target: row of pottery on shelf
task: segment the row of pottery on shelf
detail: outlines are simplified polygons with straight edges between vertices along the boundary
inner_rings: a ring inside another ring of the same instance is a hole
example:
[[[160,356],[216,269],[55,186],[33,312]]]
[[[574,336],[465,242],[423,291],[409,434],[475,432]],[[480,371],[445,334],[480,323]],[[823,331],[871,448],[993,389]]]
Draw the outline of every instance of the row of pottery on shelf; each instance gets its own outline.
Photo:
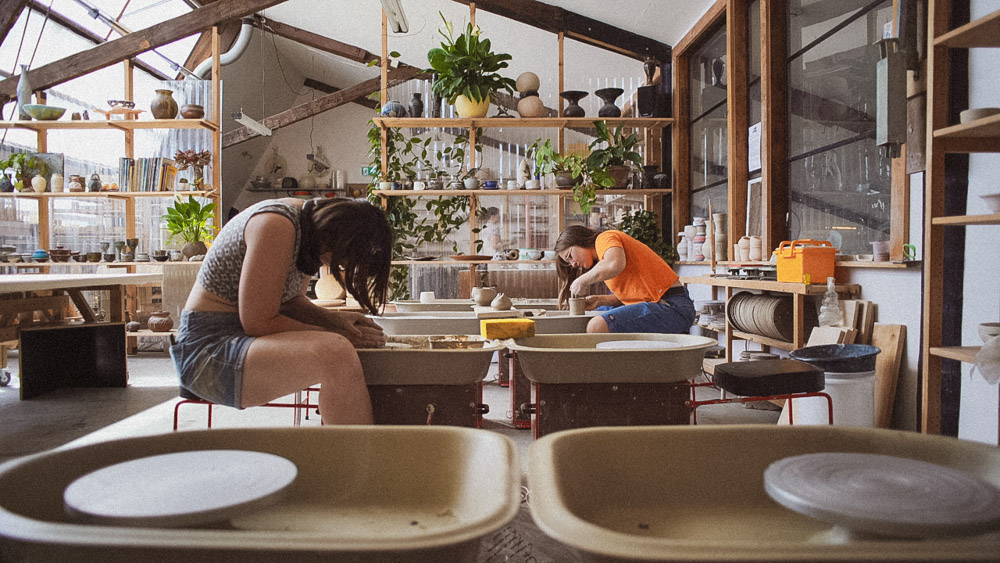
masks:
[[[185,119],[200,119],[204,117],[205,113],[203,106],[196,104],[186,104],[179,107],[172,95],[174,91],[166,89],[157,89],[150,106],[151,113],[155,119],[173,119],[177,117],[178,113]]]
[[[172,329],[174,323],[168,311],[156,311],[151,312],[146,324],[148,329],[153,332],[167,332]],[[141,328],[141,323],[135,321],[131,321],[125,324],[127,332],[138,332]]]

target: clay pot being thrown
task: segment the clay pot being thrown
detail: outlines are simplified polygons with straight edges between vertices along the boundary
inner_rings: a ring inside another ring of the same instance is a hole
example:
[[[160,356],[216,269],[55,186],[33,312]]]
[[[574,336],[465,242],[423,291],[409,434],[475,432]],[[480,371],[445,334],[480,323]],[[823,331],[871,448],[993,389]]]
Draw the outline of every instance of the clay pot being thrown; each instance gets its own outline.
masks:
[[[500,311],[510,310],[512,306],[512,300],[503,293],[500,293],[491,301],[490,306],[494,309]]]
[[[157,332],[167,332],[171,330],[173,326],[173,321],[168,311],[157,311],[151,313],[146,325],[150,331]]]
[[[150,107],[153,117],[157,119],[173,119],[177,116],[178,110],[178,105],[172,96],[173,91],[166,89],[158,89],[155,96],[152,101]]]
[[[484,306],[489,306],[493,300],[497,295],[496,287],[482,287],[480,288],[474,288],[473,293],[474,299],[477,305]],[[474,290],[476,289],[480,290],[477,292]]]

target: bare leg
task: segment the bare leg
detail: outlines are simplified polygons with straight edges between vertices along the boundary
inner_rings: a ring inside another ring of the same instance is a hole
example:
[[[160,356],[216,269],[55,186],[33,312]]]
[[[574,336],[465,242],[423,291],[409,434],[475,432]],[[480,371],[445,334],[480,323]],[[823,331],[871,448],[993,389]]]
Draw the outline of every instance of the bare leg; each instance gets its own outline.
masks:
[[[607,324],[603,317],[598,315],[593,317],[588,321],[587,328],[587,333],[608,333],[609,329]]]
[[[319,398],[320,413],[324,424],[372,424],[373,420],[370,400],[358,356],[348,340],[337,334],[319,331],[296,331],[259,337],[250,345],[244,367],[242,403],[244,407],[260,405],[279,397],[299,391],[317,383],[322,385]]]

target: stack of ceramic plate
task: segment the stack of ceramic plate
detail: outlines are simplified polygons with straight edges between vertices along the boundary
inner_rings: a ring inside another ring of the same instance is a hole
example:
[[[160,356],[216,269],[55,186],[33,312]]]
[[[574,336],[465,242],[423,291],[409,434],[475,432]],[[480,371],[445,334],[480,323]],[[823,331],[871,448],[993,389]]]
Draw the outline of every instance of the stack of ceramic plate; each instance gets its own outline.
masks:
[[[727,307],[727,320],[736,330],[784,341],[792,341],[794,334],[794,314],[792,297],[788,295],[775,296],[771,295],[760,295],[748,292],[741,292],[734,295],[729,301]],[[809,323],[808,306],[807,309],[807,326]]]

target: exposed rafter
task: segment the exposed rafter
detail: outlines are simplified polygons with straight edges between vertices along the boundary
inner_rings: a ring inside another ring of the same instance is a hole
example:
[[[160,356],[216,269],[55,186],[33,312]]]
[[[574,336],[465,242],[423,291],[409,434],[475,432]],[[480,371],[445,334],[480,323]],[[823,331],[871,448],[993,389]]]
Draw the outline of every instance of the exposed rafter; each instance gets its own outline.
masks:
[[[262,120],[263,125],[273,130],[304,120],[316,115],[379,91],[380,87],[380,78],[376,77],[350,87],[299,105]],[[241,127],[223,134],[222,147],[227,148],[260,135],[245,127]],[[422,70],[414,67],[402,67],[389,72],[389,83],[393,85],[423,76]]]
[[[267,20],[263,23],[265,30],[272,32],[276,35],[322,51],[336,55],[356,62],[367,63],[371,61],[378,60],[378,56],[363,49],[311,32],[273,20]],[[254,26],[259,26],[260,22],[256,20]]]
[[[640,60],[650,56],[666,62],[671,59],[671,47],[661,42],[578,14],[561,8],[533,0],[453,0],[466,5],[474,3],[477,10],[481,9],[534,27],[555,33],[562,31],[566,36],[582,42],[597,46]]]
[[[311,78],[305,78],[303,85],[307,87],[324,93],[325,94],[332,94],[341,90],[341,89]],[[361,105],[370,109],[375,109],[379,107],[379,102],[366,96],[352,100],[353,103]]]
[[[0,43],[2,43],[18,18],[27,2],[27,0],[0,0]]]
[[[32,70],[31,78],[34,88],[45,89],[106,67],[144,52],[199,32],[214,25],[241,17],[281,3],[284,0],[219,0],[214,3],[146,29],[139,30],[127,35]],[[0,81],[0,103],[6,103],[16,92],[16,81],[13,77]]]
[[[106,39],[85,28],[56,10],[49,10],[48,6],[43,4],[37,0],[28,0],[27,5],[33,10],[43,15],[48,10],[49,12],[48,18],[53,21],[82,38],[97,44],[105,43]],[[155,68],[137,59],[133,59],[133,63],[137,69],[139,68],[159,79],[167,80],[170,78]]]

